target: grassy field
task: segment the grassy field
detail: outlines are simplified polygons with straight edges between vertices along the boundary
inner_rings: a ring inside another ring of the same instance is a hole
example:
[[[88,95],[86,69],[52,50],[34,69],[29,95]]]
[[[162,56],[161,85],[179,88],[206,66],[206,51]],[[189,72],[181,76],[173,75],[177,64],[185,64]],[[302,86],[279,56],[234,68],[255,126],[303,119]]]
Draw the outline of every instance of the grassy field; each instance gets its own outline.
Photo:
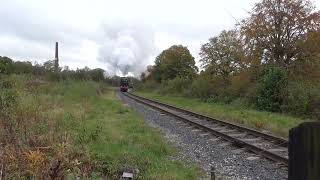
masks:
[[[106,175],[110,178],[116,179],[124,168],[139,170],[139,179],[195,179],[203,173],[197,166],[172,159],[176,153],[175,149],[164,141],[159,131],[148,127],[140,116],[121,103],[117,98],[115,92],[104,85],[93,82],[70,81],[50,82],[44,80],[38,81],[34,77],[13,75],[1,77],[0,108],[0,124],[1,128],[0,135],[4,151],[1,156],[5,174],[7,179],[41,179],[49,176],[70,178],[81,177],[85,179],[100,179]]]
[[[230,105],[219,103],[208,103],[204,102],[199,99],[182,97],[180,96],[161,95],[156,93],[146,92],[137,92],[138,96],[139,95],[157,100],[190,110],[210,116],[219,119],[245,125],[245,126],[253,128],[260,130],[264,129],[270,131],[275,134],[280,136],[287,137],[288,135],[289,129],[295,126],[304,121],[303,119],[296,118],[281,114],[268,112],[258,111],[253,109],[249,109],[245,107],[237,105]]]

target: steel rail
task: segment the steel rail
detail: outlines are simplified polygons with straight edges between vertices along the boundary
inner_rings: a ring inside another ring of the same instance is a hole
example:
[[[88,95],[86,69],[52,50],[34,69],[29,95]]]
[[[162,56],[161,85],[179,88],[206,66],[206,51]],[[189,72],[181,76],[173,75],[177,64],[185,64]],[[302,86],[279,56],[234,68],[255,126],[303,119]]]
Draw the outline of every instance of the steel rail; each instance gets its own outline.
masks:
[[[224,125],[229,126],[233,128],[240,129],[241,131],[248,132],[256,136],[261,137],[261,136],[265,139],[274,142],[278,142],[274,145],[282,146],[287,145],[287,141],[282,138],[277,139],[278,137],[267,134],[248,128],[229,123],[196,113],[176,107],[160,102],[156,101],[146,98],[135,95],[131,93],[122,93],[126,96],[136,101],[163,112],[181,120],[187,123],[204,130],[209,132],[226,140],[231,142],[237,146],[244,147],[248,150],[257,154],[265,157],[274,161],[279,162],[287,166],[288,164],[288,158],[279,155],[269,151],[261,148],[249,143],[223,133],[201,124],[188,119],[177,114],[166,110],[160,107],[163,106],[189,114],[194,115],[197,117],[213,120]],[[150,104],[150,102],[153,103],[154,104]]]
[[[205,115],[194,112],[181,108],[164,103],[154,100],[139,96],[136,95],[128,92],[129,95],[148,101],[154,103],[173,109],[180,111],[184,113],[189,114],[193,116],[211,121],[213,121],[221,124],[224,125],[240,130],[250,133],[250,134],[262,137],[267,140],[272,141],[280,146],[284,147],[288,147],[288,140],[281,137],[279,137],[269,134],[264,133],[251,128],[245,127],[240,125],[225,121],[216,119]]]

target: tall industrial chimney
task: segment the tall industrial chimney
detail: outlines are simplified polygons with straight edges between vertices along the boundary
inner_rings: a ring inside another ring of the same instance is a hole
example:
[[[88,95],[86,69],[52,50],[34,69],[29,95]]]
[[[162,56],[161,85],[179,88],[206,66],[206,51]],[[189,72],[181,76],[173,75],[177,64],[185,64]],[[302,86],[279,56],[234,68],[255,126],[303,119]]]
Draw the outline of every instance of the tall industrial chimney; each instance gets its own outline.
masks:
[[[55,49],[55,57],[54,62],[55,60],[54,64],[55,62],[54,67],[55,65],[55,71],[58,72],[59,64],[58,49],[58,42],[56,42]]]

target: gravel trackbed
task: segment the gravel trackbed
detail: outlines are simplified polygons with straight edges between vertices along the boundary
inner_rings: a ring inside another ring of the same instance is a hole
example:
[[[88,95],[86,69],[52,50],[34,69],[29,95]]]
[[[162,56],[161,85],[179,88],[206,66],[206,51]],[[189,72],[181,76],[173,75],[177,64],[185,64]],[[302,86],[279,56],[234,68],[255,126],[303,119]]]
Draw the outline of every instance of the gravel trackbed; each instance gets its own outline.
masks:
[[[215,169],[218,179],[260,180],[278,180],[287,179],[287,168],[268,160],[246,151],[238,147],[235,147],[229,143],[219,138],[183,123],[170,116],[167,115],[139,103],[119,93],[119,97],[124,103],[129,105],[134,110],[140,113],[145,119],[150,126],[161,130],[165,136],[166,140],[175,146],[179,152],[178,158],[180,159],[197,163],[201,167],[209,174],[210,163]]]

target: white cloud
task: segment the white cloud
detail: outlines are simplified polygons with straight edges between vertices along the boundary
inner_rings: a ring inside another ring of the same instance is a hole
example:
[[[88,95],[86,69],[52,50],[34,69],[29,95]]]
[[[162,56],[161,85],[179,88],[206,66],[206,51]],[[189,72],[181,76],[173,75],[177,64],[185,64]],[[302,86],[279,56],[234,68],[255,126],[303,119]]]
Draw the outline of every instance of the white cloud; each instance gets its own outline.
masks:
[[[161,0],[156,1],[144,0],[66,0],[0,0],[0,56],[7,56],[21,60],[29,60],[42,62],[54,58],[54,42],[59,41],[60,53],[60,64],[69,66],[74,69],[86,66],[92,68],[99,67],[105,69],[111,73],[125,71],[126,64],[131,74],[138,74],[147,64],[151,64],[154,57],[164,49],[174,44],[182,44],[188,47],[194,56],[198,59],[198,52],[201,44],[206,42],[208,38],[214,36],[222,30],[232,28],[235,23],[247,15],[253,4],[260,0],[225,0],[221,1],[203,0]],[[316,5],[320,8],[320,1],[316,0]]]

